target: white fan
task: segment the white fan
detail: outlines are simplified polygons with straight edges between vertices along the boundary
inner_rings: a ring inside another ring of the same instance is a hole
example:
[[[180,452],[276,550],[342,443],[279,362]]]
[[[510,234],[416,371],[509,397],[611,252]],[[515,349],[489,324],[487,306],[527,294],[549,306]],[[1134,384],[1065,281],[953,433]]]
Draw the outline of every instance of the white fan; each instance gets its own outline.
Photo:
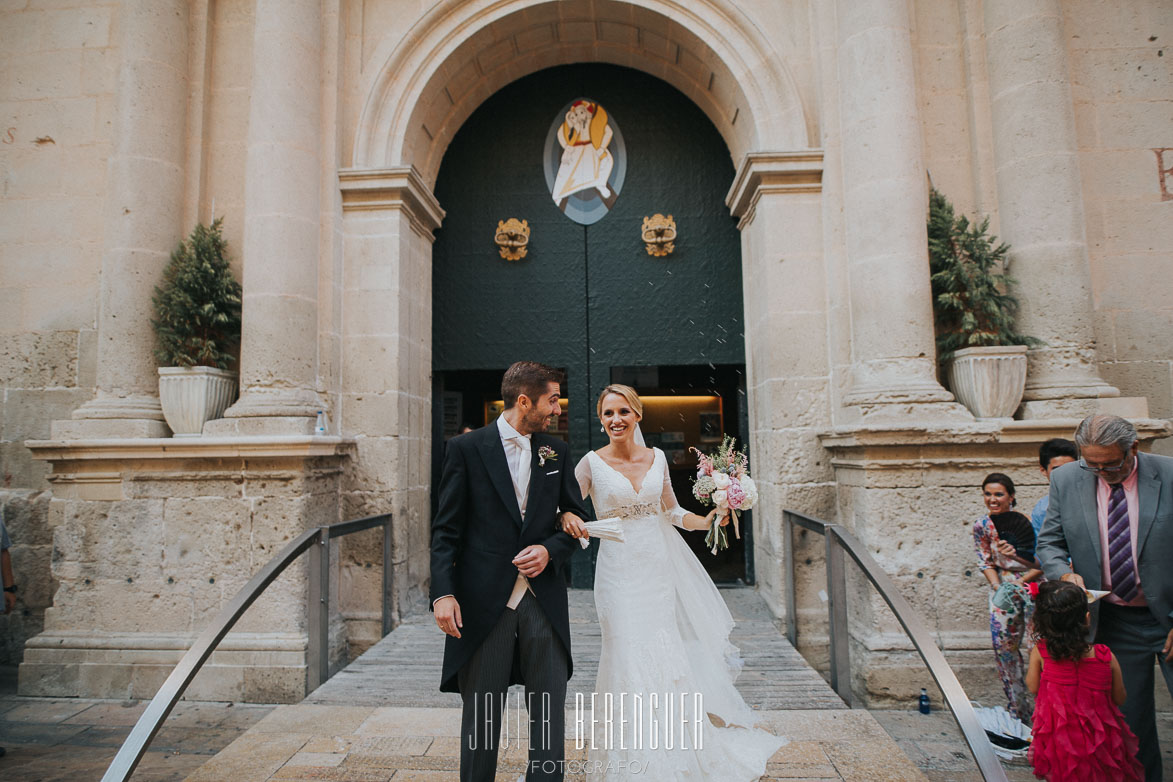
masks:
[[[587,522],[584,524],[590,536],[622,543],[625,540],[619,516]],[[579,541],[583,549],[589,547],[589,539],[580,537]]]

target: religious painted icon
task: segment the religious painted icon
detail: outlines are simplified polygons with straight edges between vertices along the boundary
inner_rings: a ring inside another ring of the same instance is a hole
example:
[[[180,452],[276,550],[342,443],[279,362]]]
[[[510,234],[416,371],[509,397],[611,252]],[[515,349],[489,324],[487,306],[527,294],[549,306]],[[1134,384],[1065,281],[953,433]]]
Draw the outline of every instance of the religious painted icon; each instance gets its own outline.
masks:
[[[626,165],[626,156],[622,136],[612,117],[598,102],[587,98],[578,98],[568,104],[556,118],[548,134],[545,153],[545,172],[552,199],[561,211],[576,222],[585,225],[597,222],[612,208],[622,186]]]

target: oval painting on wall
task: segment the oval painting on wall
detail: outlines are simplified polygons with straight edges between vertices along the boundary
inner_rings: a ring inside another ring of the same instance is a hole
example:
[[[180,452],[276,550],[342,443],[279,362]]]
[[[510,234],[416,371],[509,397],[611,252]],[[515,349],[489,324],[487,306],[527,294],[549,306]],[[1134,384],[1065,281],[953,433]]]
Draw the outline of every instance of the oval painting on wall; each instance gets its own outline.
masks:
[[[622,187],[626,169],[626,153],[622,135],[612,116],[596,101],[583,97],[569,102],[556,116],[547,135],[544,152],[544,166],[546,181],[554,202],[563,213],[577,224],[590,225],[602,219],[612,207]]]

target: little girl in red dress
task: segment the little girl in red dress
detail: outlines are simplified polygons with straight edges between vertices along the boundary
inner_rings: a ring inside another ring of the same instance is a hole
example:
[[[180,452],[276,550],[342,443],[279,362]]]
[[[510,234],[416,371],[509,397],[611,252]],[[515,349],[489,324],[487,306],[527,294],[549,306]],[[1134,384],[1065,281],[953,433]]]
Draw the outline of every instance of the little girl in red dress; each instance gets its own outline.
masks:
[[[1126,697],[1119,663],[1105,644],[1090,645],[1085,641],[1089,620],[1087,593],[1075,584],[1059,581],[1040,583],[1035,604],[1034,632],[1037,642],[1031,653],[1026,681],[1029,691],[1037,693],[1032,729],[1033,737],[1029,755],[1036,777],[1053,782],[1115,782],[1144,780],[1144,771],[1136,756],[1139,742],[1126,723],[1118,707]]]

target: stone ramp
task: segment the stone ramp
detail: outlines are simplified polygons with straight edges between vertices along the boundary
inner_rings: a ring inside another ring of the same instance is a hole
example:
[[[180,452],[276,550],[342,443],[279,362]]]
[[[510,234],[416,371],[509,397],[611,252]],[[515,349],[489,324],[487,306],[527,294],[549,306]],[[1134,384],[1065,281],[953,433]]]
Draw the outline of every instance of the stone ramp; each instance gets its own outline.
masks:
[[[191,782],[336,780],[340,782],[372,782],[456,779],[459,766],[459,696],[438,692],[442,638],[428,614],[408,620],[298,705],[280,706],[187,778]],[[847,709],[825,682],[786,641],[761,598],[751,588],[721,590],[738,624],[732,640],[739,646],[746,664],[737,686],[746,699],[761,715],[763,728],[791,740],[772,757],[763,780],[799,779],[881,781],[925,780],[923,775],[867,711]],[[570,604],[576,670],[568,689],[568,704],[573,705],[576,692],[590,695],[597,668],[600,642],[591,591],[571,591]],[[519,734],[500,750],[497,780],[515,782],[526,766],[527,726],[522,719]],[[573,741],[574,716],[572,708],[567,713],[567,781],[581,780],[586,751]]]
[[[429,614],[407,620],[304,700],[308,704],[441,707],[459,707],[458,695],[438,692],[444,639]],[[844,709],[843,702],[785,639],[763,599],[750,588],[731,588],[720,590],[737,624],[730,640],[740,649],[745,665],[736,685],[745,699],[754,709]],[[569,603],[575,672],[568,685],[567,702],[571,707],[578,692],[589,698],[594,686],[601,644],[592,591],[571,589]]]

